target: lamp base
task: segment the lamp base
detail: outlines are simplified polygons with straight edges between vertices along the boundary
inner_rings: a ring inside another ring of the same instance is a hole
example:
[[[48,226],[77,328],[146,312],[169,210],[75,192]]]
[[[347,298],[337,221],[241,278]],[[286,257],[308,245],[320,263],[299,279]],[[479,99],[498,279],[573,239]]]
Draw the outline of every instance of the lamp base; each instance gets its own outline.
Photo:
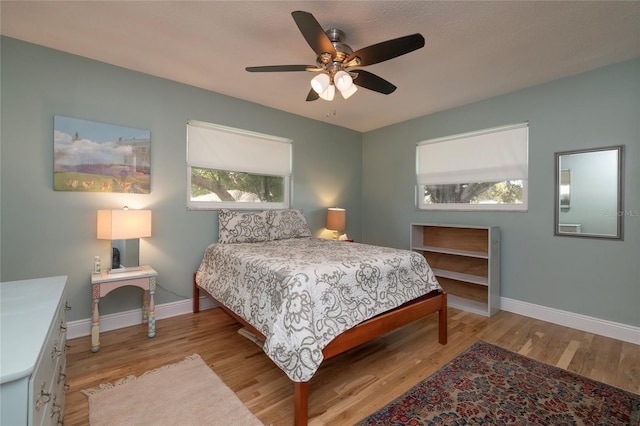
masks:
[[[115,274],[127,272],[137,271],[143,269],[139,266],[134,266],[136,267],[121,267],[112,269],[108,271],[108,274]]]

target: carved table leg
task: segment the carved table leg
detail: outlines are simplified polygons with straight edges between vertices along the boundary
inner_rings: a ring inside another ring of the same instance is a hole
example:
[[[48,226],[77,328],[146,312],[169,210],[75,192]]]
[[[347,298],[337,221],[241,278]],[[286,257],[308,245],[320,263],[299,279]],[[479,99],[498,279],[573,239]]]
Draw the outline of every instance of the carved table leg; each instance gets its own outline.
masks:
[[[142,319],[142,323],[145,324],[148,322],[149,312],[149,297],[148,290],[143,290],[143,307],[142,312],[143,316]]]
[[[95,298],[95,295],[94,295],[92,311],[92,317],[91,340],[91,351],[96,352],[100,349],[99,332],[99,311],[98,309],[99,297]]]
[[[155,337],[155,308],[154,295],[156,287],[156,277],[150,277],[149,286],[149,301],[148,324],[148,337]]]

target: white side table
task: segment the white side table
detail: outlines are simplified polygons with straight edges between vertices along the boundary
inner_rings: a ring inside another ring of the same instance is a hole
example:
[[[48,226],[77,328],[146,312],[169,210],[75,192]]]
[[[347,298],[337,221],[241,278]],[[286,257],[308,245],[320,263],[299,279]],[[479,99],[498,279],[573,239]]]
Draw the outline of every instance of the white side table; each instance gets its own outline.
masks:
[[[92,297],[93,301],[92,316],[91,343],[91,351],[96,352],[100,349],[99,332],[99,311],[98,306],[100,299],[115,289],[126,286],[135,286],[143,289],[143,323],[148,323],[148,337],[155,337],[155,307],[154,296],[157,280],[157,272],[149,266],[141,266],[139,270],[116,273],[110,274],[105,271],[99,274],[91,274]]]

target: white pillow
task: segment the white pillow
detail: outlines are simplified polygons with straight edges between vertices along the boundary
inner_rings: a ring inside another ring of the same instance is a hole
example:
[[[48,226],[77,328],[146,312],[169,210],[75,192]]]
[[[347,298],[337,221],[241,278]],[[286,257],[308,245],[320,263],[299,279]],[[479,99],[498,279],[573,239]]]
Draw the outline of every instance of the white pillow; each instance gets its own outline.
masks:
[[[310,237],[311,233],[304,214],[301,209],[285,209],[283,210],[270,210],[266,211],[269,236],[270,240],[290,239],[291,238]]]
[[[261,242],[268,241],[269,235],[265,212],[238,212],[225,209],[220,209],[218,213],[219,231],[219,237],[218,241],[221,243],[232,243]]]

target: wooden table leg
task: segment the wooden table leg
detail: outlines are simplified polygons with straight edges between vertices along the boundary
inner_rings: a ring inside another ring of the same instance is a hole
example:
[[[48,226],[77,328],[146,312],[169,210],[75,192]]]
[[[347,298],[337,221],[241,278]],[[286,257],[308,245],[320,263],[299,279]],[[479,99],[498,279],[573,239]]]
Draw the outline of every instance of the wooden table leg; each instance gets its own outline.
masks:
[[[303,426],[307,425],[308,417],[308,382],[294,382],[294,401],[295,405],[294,412],[294,422],[295,426]]]
[[[155,308],[154,295],[156,287],[156,277],[150,277],[149,284],[149,302],[148,325],[148,337],[155,337]]]

